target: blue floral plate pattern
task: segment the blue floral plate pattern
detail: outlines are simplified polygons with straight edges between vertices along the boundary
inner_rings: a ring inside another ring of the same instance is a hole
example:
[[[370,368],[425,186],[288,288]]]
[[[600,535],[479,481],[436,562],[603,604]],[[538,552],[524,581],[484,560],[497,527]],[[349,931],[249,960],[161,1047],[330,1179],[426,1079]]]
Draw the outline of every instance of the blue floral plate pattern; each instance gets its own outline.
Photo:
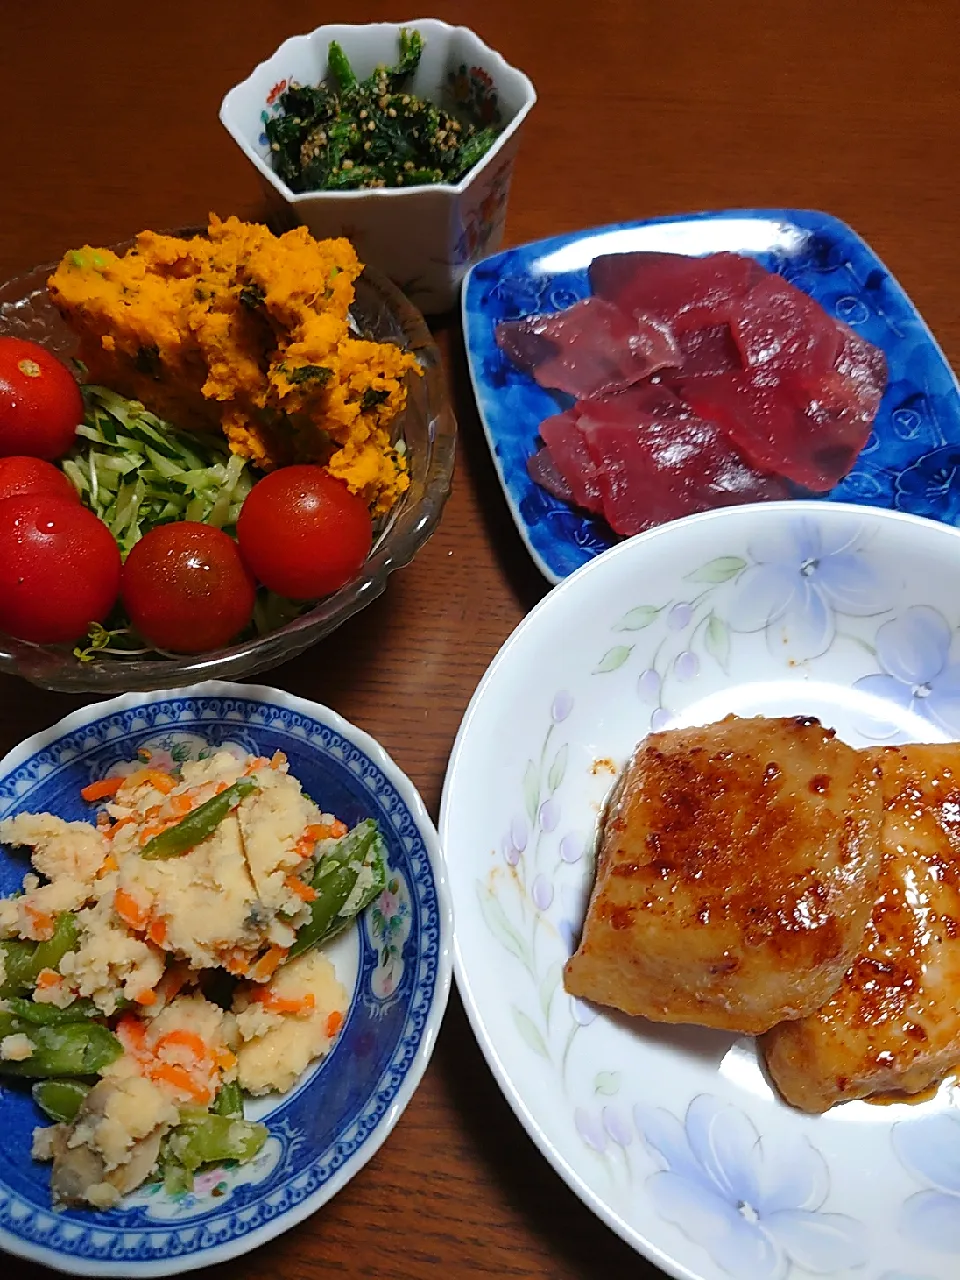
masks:
[[[519,370],[498,349],[493,336],[498,322],[535,313],[559,311],[589,294],[587,270],[592,259],[604,253],[654,250],[700,255],[720,251],[744,252],[783,276],[886,353],[889,380],[873,429],[852,471],[824,498],[892,509],[960,524],[960,388],[933,336],[905,293],[874,253],[850,228],[828,214],[795,210],[746,210],[654,219],[562,235],[504,251],[477,264],[468,275],[463,292],[463,323],[468,360],[481,418],[510,509],[521,534],[540,570],[555,583],[618,541],[603,521],[551,496],[528,477],[525,461],[535,452],[539,423],[558,410],[559,399]]]
[[[697,1027],[655,1024],[570,998],[561,975],[579,934],[593,875],[597,819],[618,770],[648,730],[712,722],[728,715],[816,715],[853,746],[901,741],[960,742],[960,530],[889,510],[811,501],[732,507],[675,521],[623,542],[551,590],[506,642],[475,692],[456,739],[444,788],[440,828],[449,863],[456,921],[455,974],[472,1027],[503,1092],[546,1159],[604,1222],[671,1275],[686,1280],[798,1280],[813,1275],[842,1280],[956,1280],[960,1270],[960,1086],[951,1079],[913,1105],[848,1102],[816,1117],[783,1103],[763,1071],[754,1038]]]
[[[388,845],[389,878],[386,889],[362,921],[333,945],[331,959],[352,996],[344,1027],[327,1060],[308,1070],[290,1093],[248,1106],[247,1115],[266,1120],[270,1135],[258,1157],[247,1166],[211,1170],[198,1178],[193,1192],[173,1199],[157,1186],[142,1187],[109,1212],[51,1210],[49,1167],[30,1160],[31,1130],[43,1120],[24,1089],[0,1085],[0,1121],[5,1135],[0,1154],[0,1247],[71,1274],[133,1277],[166,1275],[224,1261],[270,1239],[319,1208],[373,1155],[395,1124],[426,1068],[449,992],[452,924],[447,888],[435,832],[413,786],[373,740],[327,709],[271,689],[213,682],[163,694],[131,694],[81,710],[14,749],[0,764],[0,818],[21,811],[50,811],[70,820],[90,818],[79,789],[147,746],[160,760],[194,758],[215,747],[268,756],[282,750],[307,793],[350,825],[365,817],[376,817]],[[26,865],[22,858],[0,851],[0,894],[19,888]]]

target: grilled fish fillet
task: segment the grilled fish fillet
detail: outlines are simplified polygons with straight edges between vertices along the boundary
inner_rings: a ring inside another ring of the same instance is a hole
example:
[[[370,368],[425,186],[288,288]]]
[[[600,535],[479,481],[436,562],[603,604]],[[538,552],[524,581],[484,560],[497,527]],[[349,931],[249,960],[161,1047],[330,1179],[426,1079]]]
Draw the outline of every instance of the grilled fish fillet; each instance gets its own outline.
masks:
[[[816,1010],[836,988],[855,955],[874,901],[879,869],[880,798],[873,760],[840,742],[815,719],[732,718],[704,727],[651,734],[640,744],[621,777],[606,809],[595,881],[580,945],[565,967],[565,988],[573,995],[659,1021],[695,1023],[753,1035]]]
[[[860,950],[838,989],[817,1012],[799,1021],[776,1027],[764,1038],[763,1049],[770,1074],[786,1101],[808,1112],[822,1112],[838,1102],[887,1091],[921,1092],[960,1062],[960,746],[951,744],[891,748],[873,753],[881,767],[884,814],[881,835],[883,854],[878,895]]]

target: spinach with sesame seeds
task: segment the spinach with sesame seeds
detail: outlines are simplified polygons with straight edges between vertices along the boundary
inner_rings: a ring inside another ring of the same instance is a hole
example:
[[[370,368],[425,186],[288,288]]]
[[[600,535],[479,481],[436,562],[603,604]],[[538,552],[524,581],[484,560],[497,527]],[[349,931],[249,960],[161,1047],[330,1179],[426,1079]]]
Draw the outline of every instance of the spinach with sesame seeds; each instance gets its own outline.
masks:
[[[409,82],[419,66],[425,44],[419,32],[401,29],[398,62],[392,67],[379,66],[363,81],[357,77],[342,47],[334,40],[328,50],[328,80],[312,87],[292,82],[278,99],[276,115],[265,124],[274,170],[293,192],[420,186],[459,182],[484,156],[496,140],[497,130],[464,118],[456,118],[437,105],[409,92]]]

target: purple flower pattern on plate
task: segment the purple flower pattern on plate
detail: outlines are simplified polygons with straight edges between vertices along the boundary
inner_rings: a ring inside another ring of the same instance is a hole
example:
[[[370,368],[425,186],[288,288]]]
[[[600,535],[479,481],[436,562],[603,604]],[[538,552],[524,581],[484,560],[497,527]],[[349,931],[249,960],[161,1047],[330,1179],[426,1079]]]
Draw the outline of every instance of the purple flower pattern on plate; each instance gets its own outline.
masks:
[[[930,606],[914,606],[881,626],[877,631],[875,643],[876,657],[882,673],[868,675],[856,681],[854,687],[928,720],[932,725],[953,737],[960,737],[960,662],[951,661],[954,633],[941,613]]]
[[[895,1154],[907,1170],[926,1184],[926,1188],[908,1197],[901,1208],[900,1231],[913,1245],[942,1254],[960,1254],[960,1116],[950,1111],[895,1125],[892,1131],[892,1143]]]
[[[830,1192],[829,1170],[821,1154],[805,1139],[781,1140],[769,1151],[752,1120],[738,1108],[703,1093],[693,1099],[682,1122],[663,1108],[634,1107],[634,1117],[638,1133],[661,1167],[647,1181],[647,1192],[661,1215],[709,1252],[715,1263],[738,1280],[783,1280],[797,1267],[823,1276],[864,1265],[869,1254],[864,1226],[847,1215],[823,1211]]]
[[[888,605],[889,587],[856,531],[841,529],[834,535],[810,518],[792,521],[765,537],[763,543],[749,548],[752,562],[739,577],[727,610],[727,623],[733,631],[750,632],[765,630],[769,645],[794,660],[803,661],[822,655],[829,649],[835,636],[837,615],[868,616],[881,613]]]

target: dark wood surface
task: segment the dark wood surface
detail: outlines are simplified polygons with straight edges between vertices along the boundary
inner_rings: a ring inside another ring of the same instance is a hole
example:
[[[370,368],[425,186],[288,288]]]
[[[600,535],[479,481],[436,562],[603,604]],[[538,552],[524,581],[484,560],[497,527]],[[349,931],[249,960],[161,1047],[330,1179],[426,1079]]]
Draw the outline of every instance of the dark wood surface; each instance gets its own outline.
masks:
[[[851,223],[873,245],[917,303],[954,364],[960,361],[960,176],[957,161],[960,14],[951,0],[822,0],[805,3],[621,0],[464,0],[436,5],[434,15],[472,27],[532,77],[541,98],[526,127],[508,215],[511,243],[615,220],[731,206],[798,206],[826,209]],[[402,20],[411,8],[364,0],[338,7],[287,0],[168,0],[152,5],[103,0],[73,6],[41,0],[31,6],[9,2],[0,6],[0,74],[6,142],[0,197],[0,280],[53,258],[77,243],[112,243],[144,228],[196,224],[209,210],[255,217],[261,210],[254,174],[216,119],[221,95],[288,36],[328,21]],[[326,1273],[406,1279],[431,1275],[578,1278],[659,1275],[598,1222],[541,1159],[497,1090],[454,993],[430,1069],[392,1137],[365,1169],[318,1215],[253,1254],[198,1276],[310,1280]],[[470,694],[499,645],[546,590],[512,526],[472,406],[457,323],[437,325],[461,430],[456,485],[439,530],[411,567],[393,576],[385,596],[323,644],[267,676],[274,685],[329,704],[378,738],[419,787],[435,817],[449,748]],[[74,708],[79,702],[0,677],[0,752]],[[40,1276],[43,1269],[17,1264],[17,1276]]]

